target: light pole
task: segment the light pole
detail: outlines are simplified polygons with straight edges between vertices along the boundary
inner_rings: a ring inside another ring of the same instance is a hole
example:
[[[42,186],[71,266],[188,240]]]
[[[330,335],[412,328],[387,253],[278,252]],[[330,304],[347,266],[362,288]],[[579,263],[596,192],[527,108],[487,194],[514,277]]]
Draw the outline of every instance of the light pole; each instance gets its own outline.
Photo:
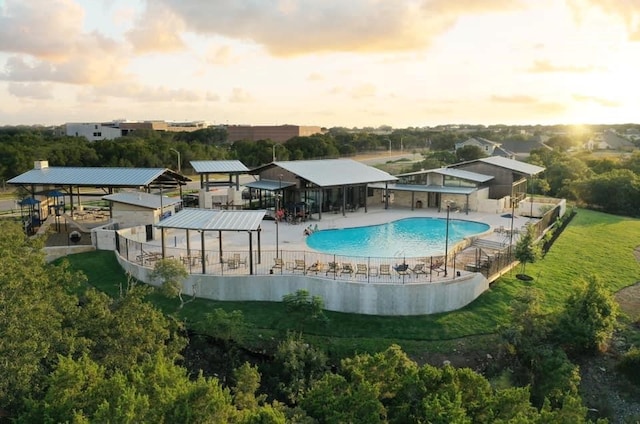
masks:
[[[280,217],[279,213],[280,207],[280,199],[282,187],[282,174],[280,174],[279,177],[279,191],[277,195],[276,196],[276,208],[275,212],[276,222],[276,258],[280,257],[279,256],[279,223]]]
[[[448,245],[449,229],[450,207],[450,205],[448,201],[447,203],[447,210],[446,221],[445,242],[445,250],[444,271],[444,276],[447,277],[448,271],[447,272],[448,254]]]
[[[168,150],[175,152],[177,155],[177,172],[180,173],[181,171],[181,157],[180,153],[177,149],[171,148]]]

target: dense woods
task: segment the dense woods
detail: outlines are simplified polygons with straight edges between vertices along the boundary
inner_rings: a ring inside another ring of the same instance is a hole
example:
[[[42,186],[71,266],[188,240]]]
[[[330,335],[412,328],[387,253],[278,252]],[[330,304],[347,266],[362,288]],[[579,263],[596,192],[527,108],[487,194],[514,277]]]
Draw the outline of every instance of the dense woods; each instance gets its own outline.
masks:
[[[470,145],[455,152],[455,143],[473,136],[483,136],[496,141],[522,139],[519,135],[508,131],[508,127],[498,132],[479,131],[466,133],[404,129],[392,131],[388,136],[366,131],[351,131],[341,128],[332,128],[325,133],[306,137],[295,137],[280,145],[269,140],[227,142],[224,128],[207,128],[192,132],[177,133],[150,131],[139,131],[132,135],[113,140],[90,142],[83,138],[54,135],[53,131],[31,127],[9,128],[0,128],[0,179],[5,181],[32,168],[34,160],[47,159],[51,166],[85,166],[160,167],[177,168],[177,156],[173,149],[180,152],[181,170],[189,173],[191,160],[211,160],[238,159],[250,168],[270,162],[275,154],[276,160],[294,160],[342,157],[363,152],[394,150],[408,152],[422,152],[424,160],[407,166],[406,171],[435,168],[483,156],[483,151]],[[640,151],[631,154],[599,156],[588,153],[568,153],[566,149],[577,144],[578,140],[565,137],[552,137],[549,142],[553,149],[539,149],[532,151],[528,161],[546,168],[542,176],[531,181],[529,192],[568,199],[579,205],[610,213],[632,216],[640,216]]]

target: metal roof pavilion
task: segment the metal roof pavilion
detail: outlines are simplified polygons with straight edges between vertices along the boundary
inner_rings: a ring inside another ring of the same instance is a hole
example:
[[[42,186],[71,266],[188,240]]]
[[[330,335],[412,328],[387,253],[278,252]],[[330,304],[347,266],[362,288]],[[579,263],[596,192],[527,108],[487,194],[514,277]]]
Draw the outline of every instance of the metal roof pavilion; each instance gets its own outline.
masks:
[[[162,249],[162,257],[165,258],[165,232],[166,228],[182,229],[187,231],[187,240],[189,240],[188,231],[193,230],[199,231],[201,235],[201,248],[200,257],[203,275],[206,273],[205,234],[208,231],[218,231],[220,257],[223,257],[222,238],[222,231],[247,231],[249,235],[249,260],[250,274],[253,274],[253,232],[258,232],[258,239],[257,258],[259,264],[261,259],[260,242],[260,226],[266,214],[266,210],[258,210],[238,211],[186,208],[174,215],[159,222],[155,226],[161,229]],[[186,247],[189,251],[189,243]]]
[[[186,208],[174,215],[159,222],[155,226],[159,228],[173,228],[189,230],[210,231],[257,231],[266,213],[266,210],[249,210],[243,211],[219,210],[192,208]]]
[[[212,161],[190,161],[190,163],[196,173],[248,173],[249,169],[241,162],[237,160],[226,160],[216,161],[210,160]]]
[[[64,186],[109,187],[134,187],[149,186],[153,183],[162,183],[168,185],[172,183],[182,185],[186,182],[192,180],[166,168],[135,168],[113,167],[44,167],[40,169],[32,169],[7,181],[7,183],[17,185],[41,185]]]
[[[388,173],[354,160],[348,159],[329,159],[327,160],[317,160],[285,161],[273,162],[267,166],[277,166],[294,174],[314,184],[319,187],[326,187],[361,184],[390,181],[396,181],[397,178]]]

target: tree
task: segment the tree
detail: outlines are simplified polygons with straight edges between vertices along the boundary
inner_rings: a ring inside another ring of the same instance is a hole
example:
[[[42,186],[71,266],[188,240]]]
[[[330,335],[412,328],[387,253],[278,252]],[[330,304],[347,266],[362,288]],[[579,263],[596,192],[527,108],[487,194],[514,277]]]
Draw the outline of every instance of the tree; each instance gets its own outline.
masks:
[[[161,284],[160,289],[161,293],[170,298],[178,297],[180,302],[179,309],[182,309],[185,304],[195,300],[196,291],[194,285],[192,298],[186,302],[183,298],[184,281],[190,275],[184,265],[179,260],[167,258],[159,260],[155,263],[153,271],[150,276],[151,280],[155,281],[159,280]]]
[[[595,276],[590,276],[586,281],[582,280],[581,285],[577,290],[573,290],[567,299],[564,310],[560,317],[556,331],[558,339],[573,353],[591,353],[606,350],[614,332],[618,310],[617,303],[602,281]]]
[[[459,162],[469,161],[479,159],[487,156],[481,148],[477,146],[472,145],[468,145],[457,149],[455,153],[456,157]]]
[[[523,275],[525,271],[526,263],[535,263],[542,255],[541,247],[535,240],[535,227],[527,223],[525,233],[521,235],[515,247],[515,258],[521,263]]]
[[[298,290],[294,293],[291,293],[283,296],[283,301],[286,311],[290,314],[296,317],[296,321],[302,325],[303,324],[310,321],[316,321],[326,322],[327,319],[323,311],[324,304],[322,298],[319,296],[310,296],[308,290]]]
[[[327,358],[324,352],[306,343],[299,334],[288,333],[285,340],[279,343],[274,358],[274,364],[279,371],[279,389],[288,401],[295,404],[304,394],[327,370]]]

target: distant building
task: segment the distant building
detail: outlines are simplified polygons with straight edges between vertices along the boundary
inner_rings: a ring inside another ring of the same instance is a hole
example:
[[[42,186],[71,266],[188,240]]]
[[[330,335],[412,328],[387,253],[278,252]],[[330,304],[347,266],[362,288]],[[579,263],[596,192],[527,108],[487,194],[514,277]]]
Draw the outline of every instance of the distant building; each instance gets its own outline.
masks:
[[[227,141],[232,142],[242,140],[255,141],[268,139],[278,143],[282,143],[294,137],[305,136],[309,136],[323,133],[322,127],[316,126],[303,126],[291,125],[269,126],[232,125],[231,125],[225,127],[228,134]]]
[[[100,123],[67,123],[58,128],[58,134],[77,137],[85,137],[88,141],[106,140],[110,140],[125,136],[137,130],[146,130],[176,132],[188,132],[197,130],[207,128],[208,124],[204,121],[176,122],[169,122],[160,120],[142,121],[135,121],[117,120],[112,122]]]
[[[466,146],[474,146],[479,148],[485,155],[490,156],[500,156],[512,159],[515,157],[515,154],[502,147],[501,148],[501,143],[489,140],[479,137],[473,137],[461,142],[455,143],[455,150],[459,149]]]

